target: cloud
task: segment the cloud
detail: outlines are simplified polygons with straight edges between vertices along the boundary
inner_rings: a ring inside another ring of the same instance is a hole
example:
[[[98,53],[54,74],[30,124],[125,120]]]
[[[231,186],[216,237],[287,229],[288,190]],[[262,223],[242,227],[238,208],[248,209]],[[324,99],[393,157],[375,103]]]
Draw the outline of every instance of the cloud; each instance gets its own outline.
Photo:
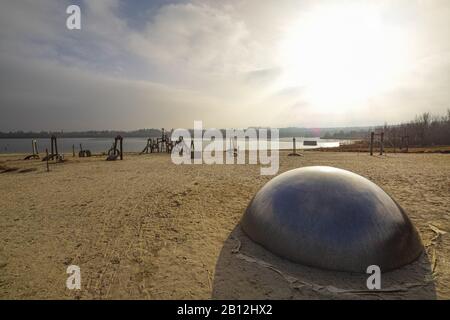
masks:
[[[248,83],[259,85],[263,85],[270,84],[274,82],[278,79],[282,72],[281,68],[277,67],[273,67],[275,68],[270,68],[255,70],[251,71],[247,73],[245,78]]]
[[[165,5],[151,18],[143,33],[132,33],[130,43],[134,52],[148,59],[149,63],[170,66],[193,72],[222,75],[247,72],[260,67],[263,62],[259,59],[260,48],[256,42],[252,40],[244,22],[234,18],[226,12],[204,5],[188,4]]]
[[[328,2],[304,1],[248,1],[206,2],[202,1],[176,2],[157,1],[148,7],[118,0],[77,1],[82,9],[82,31],[70,31],[65,28],[65,8],[73,1],[28,0],[2,2],[0,13],[0,130],[59,129],[71,130],[98,129],[133,129],[141,127],[190,127],[194,119],[204,120],[206,126],[225,127],[302,125],[306,126],[359,125],[406,120],[423,111],[441,113],[449,107],[450,41],[450,5],[448,1],[422,2],[398,1],[381,1],[375,5],[384,23],[405,30],[410,44],[406,66],[381,93],[344,110],[321,106],[308,99],[308,85],[284,85],[282,81],[285,75],[293,70],[280,57],[280,44],[289,28],[317,6],[326,6]]]
[[[0,75],[2,115],[0,119],[0,127],[4,130],[17,130],[16,123],[20,123],[22,128],[29,130],[58,130],[118,129],[129,129],[149,127],[171,126],[188,127],[197,119],[201,119],[213,125],[220,125],[215,119],[219,118],[224,121],[231,120],[231,115],[227,115],[227,105],[212,97],[193,91],[178,89],[146,81],[128,80],[92,74],[75,68],[58,65],[50,62],[40,63],[33,61],[24,62],[18,59],[10,58],[7,64],[0,64]]]

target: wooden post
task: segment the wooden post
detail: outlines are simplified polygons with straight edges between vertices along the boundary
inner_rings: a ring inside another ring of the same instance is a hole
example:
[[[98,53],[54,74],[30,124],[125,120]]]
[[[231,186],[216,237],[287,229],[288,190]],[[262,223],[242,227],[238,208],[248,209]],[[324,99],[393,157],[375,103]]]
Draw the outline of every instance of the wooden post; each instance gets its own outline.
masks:
[[[55,135],[54,137],[55,150],[55,154],[58,155],[59,153],[58,154],[57,139]]]
[[[46,148],[46,168],[48,173],[49,171],[49,164],[48,159],[49,157],[48,148]]]
[[[51,154],[54,154],[54,147],[53,143],[54,139],[54,136],[51,136]]]
[[[73,143],[72,148],[73,157],[75,157],[75,147]]]
[[[370,143],[370,155],[373,156],[373,148],[374,136],[374,132],[371,132]]]
[[[380,155],[383,155],[384,149],[384,132],[381,132],[380,135]]]
[[[163,152],[164,151],[165,137],[165,132],[164,128],[162,128],[161,133],[161,142],[159,148],[159,152]]]
[[[296,152],[296,139],[297,138],[293,137],[293,154],[297,153]]]
[[[36,140],[32,140],[32,145],[33,155],[38,155],[39,153],[37,146],[37,142]]]
[[[394,130],[394,136],[393,134],[394,139],[393,137],[393,143],[394,153],[396,153],[396,134]]]
[[[120,137],[120,160],[123,160],[123,139],[124,138]]]
[[[57,163],[59,158],[58,148],[57,147],[57,143],[56,136],[54,137],[55,149],[55,154],[56,156],[54,157],[55,161],[55,163]]]

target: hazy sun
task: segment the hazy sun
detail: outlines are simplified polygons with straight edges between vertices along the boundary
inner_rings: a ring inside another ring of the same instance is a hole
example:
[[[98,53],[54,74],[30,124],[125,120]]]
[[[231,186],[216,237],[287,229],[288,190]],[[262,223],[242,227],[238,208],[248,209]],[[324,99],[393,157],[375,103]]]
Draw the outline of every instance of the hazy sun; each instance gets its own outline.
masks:
[[[284,87],[303,87],[306,99],[317,108],[323,111],[331,111],[336,108],[346,110],[357,102],[368,99],[388,87],[392,80],[404,65],[407,54],[406,36],[400,29],[388,26],[384,23],[376,8],[358,6],[352,7],[338,6],[318,8],[302,16],[288,28],[280,47],[280,61],[283,66],[284,74],[280,85]]]

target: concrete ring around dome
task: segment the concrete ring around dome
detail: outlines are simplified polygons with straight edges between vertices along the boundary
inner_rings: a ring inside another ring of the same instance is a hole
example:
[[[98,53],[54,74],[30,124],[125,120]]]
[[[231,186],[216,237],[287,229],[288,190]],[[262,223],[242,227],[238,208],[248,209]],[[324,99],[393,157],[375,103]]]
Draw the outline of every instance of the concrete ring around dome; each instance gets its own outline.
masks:
[[[369,274],[365,273],[345,272],[339,272],[316,268],[293,262],[274,254],[255,242],[246,235],[239,222],[228,235],[218,255],[214,269],[214,275],[211,283],[212,287],[211,298],[222,300],[248,299],[253,300],[290,300],[343,299],[422,300],[436,300],[437,296],[436,282],[432,280],[435,266],[426,252],[413,262],[401,268],[388,272],[382,273],[381,284],[382,290],[375,290],[371,293],[367,286]],[[410,288],[408,284],[414,284]]]
[[[297,263],[329,270],[357,272],[366,272],[368,265],[378,265],[382,272],[395,269],[413,262],[424,250],[419,234],[403,209],[383,190],[373,182],[352,172],[332,167],[314,166],[294,169],[283,173],[271,180],[258,191],[248,206],[241,220],[242,229],[252,240],[277,255]]]

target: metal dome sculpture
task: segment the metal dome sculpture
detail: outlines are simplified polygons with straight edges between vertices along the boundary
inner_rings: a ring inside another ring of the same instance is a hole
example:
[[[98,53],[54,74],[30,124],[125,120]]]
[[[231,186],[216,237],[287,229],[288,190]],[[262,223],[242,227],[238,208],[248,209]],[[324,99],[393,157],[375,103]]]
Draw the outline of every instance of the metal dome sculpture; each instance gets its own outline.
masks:
[[[259,190],[248,206],[241,222],[242,229],[251,239],[277,255],[298,263],[330,270],[358,272],[366,272],[368,265],[378,265],[382,272],[398,268],[415,260],[424,249],[417,231],[402,208],[385,192],[375,184],[367,179],[352,172],[336,168],[323,166],[314,166],[290,170],[274,178]]]

